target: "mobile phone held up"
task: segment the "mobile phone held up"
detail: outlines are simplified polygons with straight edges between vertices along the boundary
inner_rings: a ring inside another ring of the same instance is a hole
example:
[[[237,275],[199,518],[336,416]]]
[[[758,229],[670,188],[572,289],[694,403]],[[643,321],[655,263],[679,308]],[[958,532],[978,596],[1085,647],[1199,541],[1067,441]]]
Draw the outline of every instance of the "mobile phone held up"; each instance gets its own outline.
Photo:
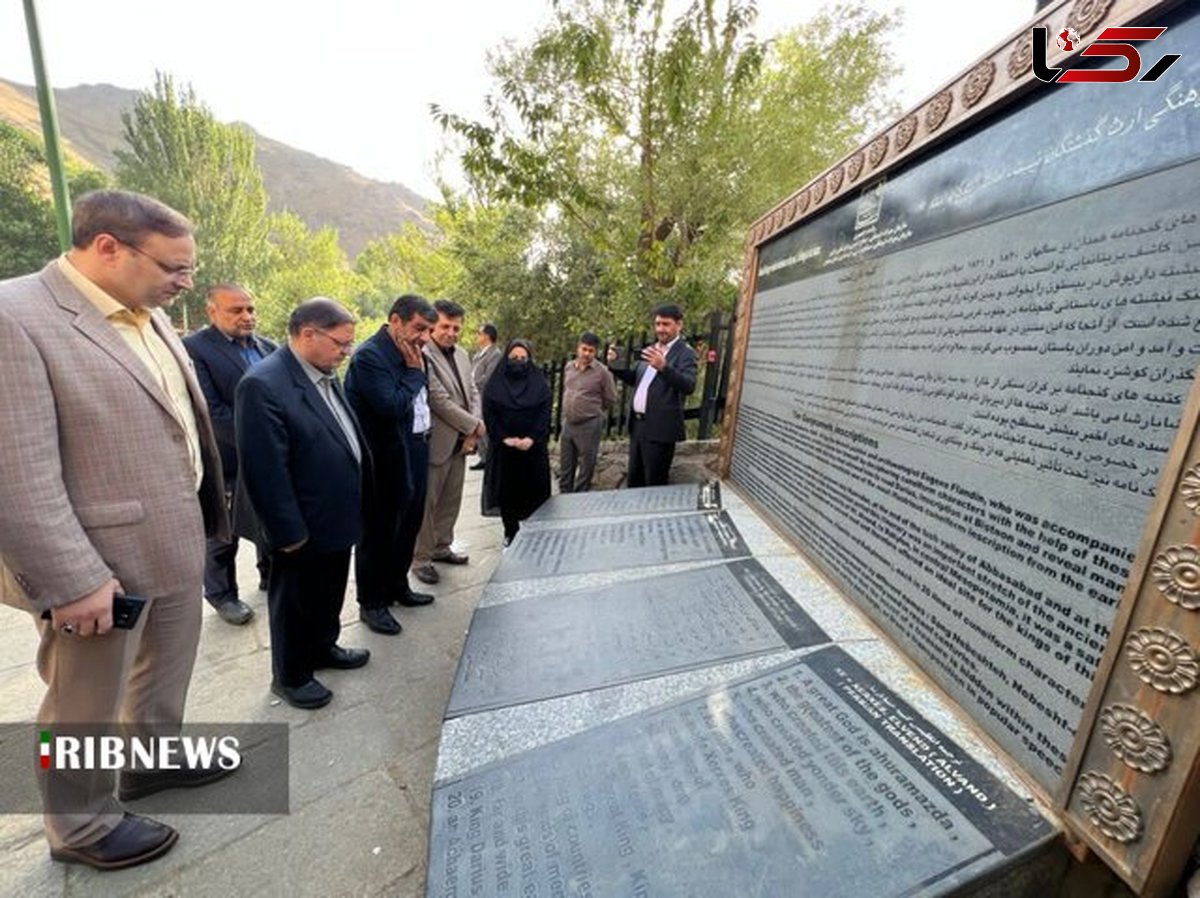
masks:
[[[113,626],[117,629],[129,630],[134,628],[147,602],[145,598],[117,593],[113,597]],[[51,620],[51,612],[47,610],[40,615],[43,620]]]

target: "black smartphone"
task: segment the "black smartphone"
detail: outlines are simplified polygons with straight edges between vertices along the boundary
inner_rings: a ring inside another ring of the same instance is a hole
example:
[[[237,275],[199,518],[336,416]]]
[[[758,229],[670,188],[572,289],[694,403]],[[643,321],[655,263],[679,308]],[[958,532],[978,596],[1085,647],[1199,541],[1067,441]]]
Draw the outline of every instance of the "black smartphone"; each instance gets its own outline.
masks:
[[[117,593],[113,597],[113,628],[129,630],[134,628],[147,602],[145,598]]]
[[[134,628],[147,601],[146,599],[141,597],[115,593],[113,597],[113,604],[112,611],[114,628],[129,630]],[[45,620],[53,619],[51,613],[48,609],[41,614],[41,618]]]

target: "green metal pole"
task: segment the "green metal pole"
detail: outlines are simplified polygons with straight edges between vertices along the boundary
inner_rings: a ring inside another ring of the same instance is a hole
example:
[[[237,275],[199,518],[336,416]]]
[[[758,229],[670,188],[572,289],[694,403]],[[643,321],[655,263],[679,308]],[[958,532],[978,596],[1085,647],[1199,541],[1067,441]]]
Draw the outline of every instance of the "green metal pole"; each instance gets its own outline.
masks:
[[[70,198],[60,148],[58,125],[53,95],[46,73],[34,0],[24,0],[24,9],[35,74],[36,86],[45,147],[45,152],[51,180],[60,246],[65,253],[71,245],[70,212]]]

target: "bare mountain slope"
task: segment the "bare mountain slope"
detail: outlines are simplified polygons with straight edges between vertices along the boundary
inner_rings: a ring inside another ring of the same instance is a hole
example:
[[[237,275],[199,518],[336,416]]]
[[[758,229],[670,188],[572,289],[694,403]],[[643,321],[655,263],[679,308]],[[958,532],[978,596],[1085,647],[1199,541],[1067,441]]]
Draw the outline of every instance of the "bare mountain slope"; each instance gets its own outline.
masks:
[[[427,223],[424,214],[426,200],[402,184],[373,181],[345,166],[255,133],[257,157],[272,210],[292,210],[312,229],[331,225],[339,231],[341,245],[352,258],[371,239],[396,231],[405,221]],[[103,171],[111,171],[115,162],[115,151],[124,145],[120,115],[131,107],[138,92],[108,85],[83,85],[54,91],[60,127],[67,149]],[[0,79],[0,118],[41,135],[35,89]]]

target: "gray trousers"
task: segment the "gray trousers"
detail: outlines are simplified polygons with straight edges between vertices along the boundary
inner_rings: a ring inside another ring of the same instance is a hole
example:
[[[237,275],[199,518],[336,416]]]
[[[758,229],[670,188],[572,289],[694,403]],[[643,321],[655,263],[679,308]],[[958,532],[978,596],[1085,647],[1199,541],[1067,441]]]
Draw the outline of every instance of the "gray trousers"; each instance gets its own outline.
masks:
[[[604,430],[604,416],[599,416],[577,424],[564,421],[560,437],[560,472],[559,483],[560,493],[585,492],[590,490],[600,444]]]
[[[429,465],[423,523],[417,537],[413,559],[413,568],[429,564],[433,555],[450,550],[454,537],[454,528],[460,509],[465,477],[466,457],[458,453],[441,465]]]
[[[201,630],[200,582],[183,584],[176,594],[154,597],[144,609],[134,630],[113,630],[103,636],[80,637],[61,634],[48,621],[36,620],[42,638],[37,653],[37,670],[48,688],[37,717],[40,728],[53,730],[56,724],[96,724],[141,723],[176,729],[181,723]],[[78,847],[90,845],[107,835],[122,819],[123,809],[113,794],[117,776],[112,770],[56,771],[38,778],[44,802],[46,835],[52,847]]]

